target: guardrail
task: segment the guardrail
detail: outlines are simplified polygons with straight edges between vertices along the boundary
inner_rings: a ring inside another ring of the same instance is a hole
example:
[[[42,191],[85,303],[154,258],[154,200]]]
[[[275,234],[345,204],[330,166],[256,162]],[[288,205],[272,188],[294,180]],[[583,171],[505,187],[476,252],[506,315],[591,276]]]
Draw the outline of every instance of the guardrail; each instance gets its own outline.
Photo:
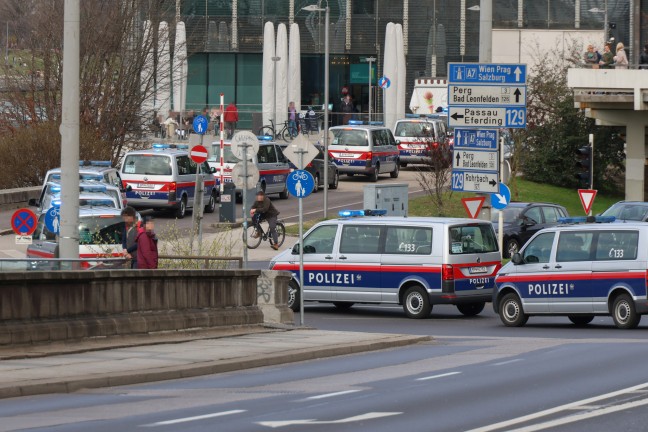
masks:
[[[193,261],[204,261],[202,269],[223,268],[232,268],[230,267],[212,266],[212,261],[233,261],[237,262],[237,268],[241,269],[243,266],[243,258],[239,257],[231,256],[233,257],[225,256],[207,256],[197,255],[183,256],[163,255],[159,255],[158,260],[167,260],[182,261],[186,260]],[[199,268],[193,266],[190,268]]]

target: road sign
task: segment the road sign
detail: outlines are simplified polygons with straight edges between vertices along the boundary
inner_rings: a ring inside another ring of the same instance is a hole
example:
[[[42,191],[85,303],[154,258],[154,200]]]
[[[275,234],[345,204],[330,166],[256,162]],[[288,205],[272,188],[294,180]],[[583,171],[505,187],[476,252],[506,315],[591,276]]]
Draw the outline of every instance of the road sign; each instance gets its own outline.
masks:
[[[501,210],[503,209],[510,203],[511,197],[510,189],[503,183],[500,183],[499,188],[499,192],[491,195],[491,206],[496,209]]]
[[[48,209],[45,215],[45,224],[48,230],[58,235],[60,230],[60,207],[52,207]]]
[[[453,170],[458,169],[472,170],[492,172],[498,172],[498,151],[472,150],[454,149],[453,154]]]
[[[521,106],[526,106],[526,86],[522,85],[516,86],[471,85],[450,85],[448,88],[448,104],[465,105],[506,106],[518,105]]]
[[[247,178],[245,175],[245,166],[243,161],[236,163],[232,170],[232,180],[235,185],[239,188],[248,190],[256,187],[256,186],[259,181],[259,171],[255,164],[248,161],[247,164]]]
[[[23,209],[19,209],[14,212],[11,218],[11,226],[15,234],[20,235],[31,235],[35,231],[37,223],[37,217],[33,211],[24,207]]]
[[[484,203],[486,198],[484,195],[479,197],[462,198],[462,203],[464,207],[470,218],[475,219],[479,214]]]
[[[512,128],[526,128],[526,123],[527,111],[526,107],[480,107],[458,106],[449,106],[448,121],[450,127],[490,127],[499,128],[503,127]]]
[[[318,155],[319,151],[304,135],[300,134],[283,150],[283,154],[299,169],[302,170]]]
[[[468,83],[515,84],[526,84],[526,65],[522,64],[503,64],[471,63],[449,63],[449,68],[448,81],[450,85],[458,83]]]
[[[462,129],[456,128],[455,130],[454,149],[462,148],[484,150],[497,150],[499,147],[499,131],[496,129]]]
[[[597,190],[589,189],[579,189],[578,191],[581,202],[583,207],[586,214],[589,214],[595,197],[597,193]]]
[[[231,150],[234,156],[240,160],[243,160],[245,151],[247,151],[247,156],[248,160],[252,160],[253,155],[257,154],[259,147],[259,141],[256,135],[249,131],[237,131],[231,139]]]
[[[287,177],[286,184],[288,191],[294,196],[300,199],[306,197],[311,194],[314,188],[314,179],[312,175],[307,171],[303,170],[295,170]]]
[[[497,173],[493,173],[470,171],[453,170],[451,178],[452,184],[452,190],[457,191],[491,193],[498,192],[498,187],[499,181]]]
[[[385,75],[378,80],[378,84],[380,88],[386,89],[390,87],[391,83],[391,82]]]
[[[206,117],[201,115],[195,117],[192,124],[194,132],[198,134],[203,135],[206,133],[208,125],[208,121]]]
[[[195,145],[190,151],[190,156],[192,160],[193,161],[197,164],[200,164],[206,161],[208,157],[209,156],[208,151],[204,146],[200,145]]]
[[[33,239],[31,235],[16,235],[15,238],[15,244],[20,245],[30,245],[33,243]]]

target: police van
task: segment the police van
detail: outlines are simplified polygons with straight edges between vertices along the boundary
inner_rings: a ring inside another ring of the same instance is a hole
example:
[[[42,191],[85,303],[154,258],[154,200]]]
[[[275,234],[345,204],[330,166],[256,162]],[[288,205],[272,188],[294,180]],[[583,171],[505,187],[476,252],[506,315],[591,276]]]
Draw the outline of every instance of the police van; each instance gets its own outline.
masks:
[[[83,181],[79,183],[79,206],[87,205],[89,199],[90,201],[105,199],[104,203],[111,207],[123,209],[126,203],[119,187],[96,181]],[[50,181],[45,184],[38,199],[31,199],[27,202],[30,206],[37,207],[36,213],[39,214],[49,209],[56,200],[60,201],[62,187],[59,181]],[[113,201],[115,204],[108,204]]]
[[[400,304],[409,318],[423,318],[428,317],[434,304],[454,304],[462,314],[469,316],[479,314],[492,296],[495,275],[501,266],[501,257],[491,222],[460,218],[380,217],[361,217],[368,214],[384,213],[384,210],[343,211],[340,218],[321,222],[309,230],[303,238],[304,276],[304,301],[329,302],[342,309],[350,308],[354,303]],[[299,310],[299,243],[292,248],[277,255],[270,263],[270,269],[292,271],[293,277],[289,284],[289,308]]]
[[[103,183],[117,187],[122,190],[123,185],[117,168],[113,168],[110,161],[82,160],[79,163],[79,179],[82,181],[94,181]],[[61,181],[61,168],[55,168],[47,171],[43,185],[51,181]]]
[[[523,326],[531,315],[552,315],[567,316],[571,322],[577,325],[587,325],[598,315],[611,315],[615,325],[619,328],[636,328],[642,315],[648,313],[647,279],[648,275],[648,224],[633,222],[623,224],[605,223],[584,223],[586,218],[566,218],[561,225],[539,231],[533,236],[519,253],[514,254],[510,262],[501,268],[496,278],[496,288],[493,299],[493,307],[505,326]]]
[[[165,144],[153,144],[152,149],[127,152],[122,161],[120,172],[128,204],[137,209],[174,210],[176,218],[184,218],[187,208],[193,208],[196,188],[197,164],[190,159],[187,145]],[[218,197],[218,191],[212,169],[205,161],[201,166],[201,174],[204,185],[204,194],[203,201],[206,213],[214,213]]]
[[[367,175],[375,183],[381,173],[389,173],[392,178],[397,178],[399,174],[399,152],[393,135],[390,129],[383,126],[363,125],[361,121],[351,121],[348,126],[337,126],[329,129],[333,137],[328,147],[331,159],[337,166],[340,173],[350,176],[357,174]]]
[[[443,166],[448,166],[451,162],[452,152],[446,127],[446,121],[437,115],[407,115],[405,119],[397,120],[394,127],[394,135],[399,151],[399,155],[401,167],[405,167],[409,164],[423,164],[430,165],[439,163]],[[437,161],[432,159],[433,155],[437,157]]]
[[[250,161],[259,169],[259,188],[268,194],[279,194],[280,199],[288,199],[288,194],[286,180],[291,171],[290,163],[283,153],[281,146],[276,143],[271,141],[271,137],[260,136],[258,153],[254,155],[250,155]],[[224,172],[224,183],[232,182],[232,169],[240,160],[233,155],[231,148],[231,141],[225,141],[223,154]],[[212,147],[208,161],[209,166],[215,170],[218,185],[219,183],[221,163],[220,141],[216,141],[212,143]],[[238,187],[236,190],[237,197],[240,197],[242,190]]]

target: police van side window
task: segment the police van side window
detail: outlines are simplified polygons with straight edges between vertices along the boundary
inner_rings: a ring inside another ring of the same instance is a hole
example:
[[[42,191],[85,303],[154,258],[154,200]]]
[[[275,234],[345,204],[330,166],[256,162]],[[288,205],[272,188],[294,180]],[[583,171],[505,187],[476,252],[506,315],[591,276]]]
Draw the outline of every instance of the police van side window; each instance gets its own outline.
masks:
[[[176,157],[178,172],[179,176],[180,175],[196,174],[197,168],[196,164],[192,162],[188,156],[183,156]]]
[[[333,252],[334,243],[337,230],[337,225],[324,225],[313,230],[304,240],[304,253],[308,253],[329,254]]]
[[[380,226],[350,225],[346,225],[343,227],[340,248],[340,254],[348,253],[375,254],[380,253],[380,240],[381,228]]]
[[[432,245],[432,229],[428,228],[410,227],[387,227],[386,234],[385,253],[392,254],[427,255],[431,253]]]
[[[639,232],[635,231],[616,231],[614,232],[599,232],[597,240],[595,258],[597,260],[635,260],[637,257]]]
[[[576,231],[572,232],[566,231],[562,231],[560,235],[557,248],[556,261],[560,262],[583,261],[590,260],[590,253],[592,241],[594,235],[593,232],[585,231]]]
[[[523,253],[523,261],[526,263],[548,263],[550,259],[552,247],[554,241],[555,233],[551,232],[541,234],[536,237],[528,244]]]

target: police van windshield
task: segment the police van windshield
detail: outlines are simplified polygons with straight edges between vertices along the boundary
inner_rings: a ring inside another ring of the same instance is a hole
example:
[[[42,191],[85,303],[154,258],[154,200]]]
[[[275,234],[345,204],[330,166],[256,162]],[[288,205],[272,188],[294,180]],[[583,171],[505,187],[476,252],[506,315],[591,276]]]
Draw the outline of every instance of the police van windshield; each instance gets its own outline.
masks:
[[[434,129],[432,124],[425,122],[398,122],[395,133],[395,137],[425,137],[434,138]]]
[[[123,172],[127,174],[156,175],[171,175],[172,171],[169,157],[164,155],[133,154],[126,157],[124,164]]]
[[[333,145],[350,146],[368,146],[368,142],[367,133],[365,130],[345,129],[333,129],[334,138],[332,143]]]
[[[468,254],[477,253],[498,252],[498,245],[492,225],[478,224],[472,225],[454,226],[450,228],[450,253],[454,255],[459,254]]]
[[[238,163],[239,159],[234,156],[231,150],[231,146],[227,144],[224,148],[224,162],[228,164],[234,164]],[[211,154],[208,159],[208,163],[209,162],[220,164],[220,144],[218,143],[212,145],[212,150]]]
[[[91,217],[82,217],[80,221],[79,230],[79,245],[106,245],[121,244],[122,240],[123,222],[120,216],[93,216]]]

